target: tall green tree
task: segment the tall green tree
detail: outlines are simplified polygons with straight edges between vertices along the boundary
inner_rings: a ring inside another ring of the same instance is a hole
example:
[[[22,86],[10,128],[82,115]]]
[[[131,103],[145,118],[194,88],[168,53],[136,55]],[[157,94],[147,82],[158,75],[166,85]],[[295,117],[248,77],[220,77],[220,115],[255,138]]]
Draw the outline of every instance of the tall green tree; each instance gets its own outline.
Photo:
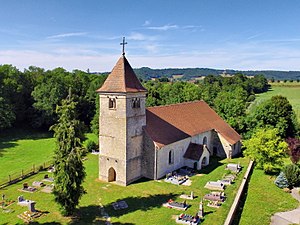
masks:
[[[54,136],[56,139],[56,145],[54,163],[55,170],[54,175],[55,184],[53,193],[55,197],[55,201],[60,205],[62,214],[67,216],[73,213],[79,203],[79,201],[85,191],[82,185],[85,177],[85,171],[82,159],[84,155],[84,150],[81,143],[83,139],[83,134],[81,129],[80,122],[76,118],[75,112],[76,104],[69,96],[67,99],[62,101],[62,105],[55,108],[59,118],[57,124],[53,125],[50,129],[54,131]]]
[[[283,140],[281,138],[278,134],[278,130],[274,128],[272,129],[258,129],[249,140],[244,140],[243,144],[246,149],[244,152],[244,154],[254,160],[257,166],[262,169],[267,173],[272,172],[280,166],[281,166],[283,162],[283,158],[285,157],[285,153],[288,147],[287,143]]]
[[[4,97],[3,99],[0,95],[0,131],[6,128],[8,128],[12,126],[12,125],[15,120],[15,115],[12,110],[10,105],[5,102]]]
[[[224,90],[218,93],[218,94],[214,101],[214,105],[217,112],[220,116],[236,130],[240,133],[244,131],[245,122],[244,118],[246,114],[247,102],[247,92],[241,87],[235,87],[237,88],[226,90]]]
[[[248,122],[248,126],[249,130],[253,130],[256,128],[263,128],[270,127],[277,128],[280,136],[284,138],[294,136],[297,132],[297,123],[295,119],[295,114],[292,108],[292,106],[289,102],[286,97],[278,95],[279,96],[274,96],[260,104],[250,112],[247,118]]]

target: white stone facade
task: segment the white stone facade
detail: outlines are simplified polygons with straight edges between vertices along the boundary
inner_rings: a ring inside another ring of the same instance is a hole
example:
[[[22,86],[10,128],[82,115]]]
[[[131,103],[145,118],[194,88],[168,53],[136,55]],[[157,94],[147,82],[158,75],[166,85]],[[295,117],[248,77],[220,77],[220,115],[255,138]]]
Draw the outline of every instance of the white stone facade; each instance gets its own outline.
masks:
[[[107,181],[114,181],[121,185],[126,185],[142,177],[142,162],[143,140],[143,128],[146,124],[145,107],[145,92],[140,92],[138,93],[100,93],[100,110],[99,125],[100,129],[99,136],[99,148],[100,152],[99,161],[99,179]],[[135,107],[133,107],[133,100],[138,100],[139,104]],[[113,108],[109,106],[111,99],[114,99],[114,103]],[[114,173],[109,176],[109,171],[114,170]]]

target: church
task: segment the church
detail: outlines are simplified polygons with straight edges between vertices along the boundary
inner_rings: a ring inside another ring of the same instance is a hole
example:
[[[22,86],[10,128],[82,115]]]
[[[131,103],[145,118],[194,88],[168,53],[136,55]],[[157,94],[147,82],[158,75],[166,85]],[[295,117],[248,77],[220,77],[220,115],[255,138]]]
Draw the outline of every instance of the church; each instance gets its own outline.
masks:
[[[114,182],[120,185],[125,186],[143,177],[156,180],[162,178],[168,173],[185,166],[199,170],[209,164],[210,155],[230,158],[235,156],[241,152],[241,136],[231,127],[204,101],[198,101],[146,108],[147,91],[140,82],[125,56],[124,51],[104,83],[98,90],[100,104],[99,121],[99,179],[108,182]]]

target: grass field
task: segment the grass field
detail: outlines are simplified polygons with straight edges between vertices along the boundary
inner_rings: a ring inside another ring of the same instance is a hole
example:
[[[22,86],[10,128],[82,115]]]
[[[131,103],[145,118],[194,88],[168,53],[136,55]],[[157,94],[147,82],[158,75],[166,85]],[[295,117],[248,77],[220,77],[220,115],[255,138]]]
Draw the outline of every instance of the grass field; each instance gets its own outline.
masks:
[[[270,224],[270,220],[272,215],[277,212],[286,211],[294,209],[299,205],[298,201],[292,198],[290,194],[286,193],[281,189],[274,185],[275,178],[264,174],[263,170],[254,169],[251,178],[248,189],[247,197],[240,221],[239,225],[247,225],[251,224],[256,225],[265,225]]]
[[[256,104],[262,101],[270,98],[275,95],[281,95],[287,97],[287,98],[291,104],[297,116],[299,122],[300,120],[300,83],[290,82],[286,82],[288,83],[272,83],[270,91],[260,94],[258,94],[255,103]]]
[[[17,196],[22,195],[27,199],[34,200],[37,202],[36,209],[48,212],[37,220],[38,224],[105,224],[100,214],[99,203],[103,204],[105,210],[111,217],[113,224],[125,225],[136,224],[154,224],[175,224],[174,217],[182,212],[162,207],[162,204],[171,198],[182,202],[183,200],[179,198],[179,194],[193,192],[199,197],[194,200],[187,200],[187,203],[192,205],[186,212],[193,215],[197,212],[199,205],[200,197],[209,191],[203,188],[207,181],[220,179],[225,172],[224,167],[228,160],[218,161],[215,159],[214,163],[203,170],[201,176],[196,176],[192,177],[192,186],[178,186],[161,181],[141,180],[127,187],[123,187],[109,183],[101,182],[97,180],[98,174],[98,157],[95,155],[88,155],[88,160],[85,161],[87,176],[84,185],[88,193],[83,196],[77,213],[78,217],[74,219],[62,217],[58,211],[58,207],[53,200],[53,196],[39,191],[36,193],[24,193],[19,191],[23,182],[31,183],[36,180],[41,180],[45,172],[40,173],[21,182],[0,190],[0,194],[4,194],[11,199],[17,199]],[[227,188],[226,193],[229,199],[218,209],[205,207],[205,219],[203,224],[223,224],[233,200],[238,187],[244,174],[240,174],[235,183]],[[15,203],[9,207],[13,212],[7,214],[0,213],[0,221],[4,224],[12,224],[23,223],[16,216],[26,210]],[[118,200],[124,200],[130,205],[128,209],[117,211],[114,210],[110,204]],[[244,166],[243,173],[246,171],[247,160],[243,158],[231,160],[229,162],[239,162]]]
[[[12,175],[21,174],[22,168],[25,172],[31,169],[34,165],[38,165],[48,161],[52,159],[53,151],[55,144],[54,140],[50,132],[40,132],[31,130],[21,129],[12,129],[7,131],[0,133],[0,182],[7,179],[9,174]]]
[[[278,188],[274,185],[274,181],[275,177],[272,177],[264,174],[262,170],[254,169],[251,178],[248,188],[248,191],[239,223],[239,224],[244,225],[252,224],[257,225],[270,223],[270,219],[273,214],[277,212],[283,211],[287,211],[295,208],[298,206],[298,202],[289,195],[282,190]],[[300,121],[300,84],[295,82],[288,82],[286,83],[272,83],[270,91],[257,95],[257,99],[252,107],[260,102],[270,98],[275,95],[281,95],[287,97],[293,108],[297,116],[299,123]],[[287,160],[290,164],[290,160],[286,159]]]

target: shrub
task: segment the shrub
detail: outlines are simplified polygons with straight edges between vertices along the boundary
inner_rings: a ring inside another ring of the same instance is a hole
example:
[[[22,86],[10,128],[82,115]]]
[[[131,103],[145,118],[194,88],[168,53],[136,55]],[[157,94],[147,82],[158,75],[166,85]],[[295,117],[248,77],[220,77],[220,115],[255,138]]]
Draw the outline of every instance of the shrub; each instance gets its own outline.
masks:
[[[291,164],[290,165],[286,165],[283,169],[283,172],[288,182],[289,187],[293,187],[299,185],[300,183],[300,170],[297,165]]]
[[[44,169],[43,165],[40,165],[38,170],[41,171],[45,170]]]
[[[92,152],[94,150],[98,150],[98,146],[94,141],[90,140],[88,140],[86,144],[86,149],[88,152]]]
[[[289,186],[288,181],[286,178],[284,173],[282,172],[281,171],[279,175],[274,182],[277,187],[282,188],[287,188]]]

